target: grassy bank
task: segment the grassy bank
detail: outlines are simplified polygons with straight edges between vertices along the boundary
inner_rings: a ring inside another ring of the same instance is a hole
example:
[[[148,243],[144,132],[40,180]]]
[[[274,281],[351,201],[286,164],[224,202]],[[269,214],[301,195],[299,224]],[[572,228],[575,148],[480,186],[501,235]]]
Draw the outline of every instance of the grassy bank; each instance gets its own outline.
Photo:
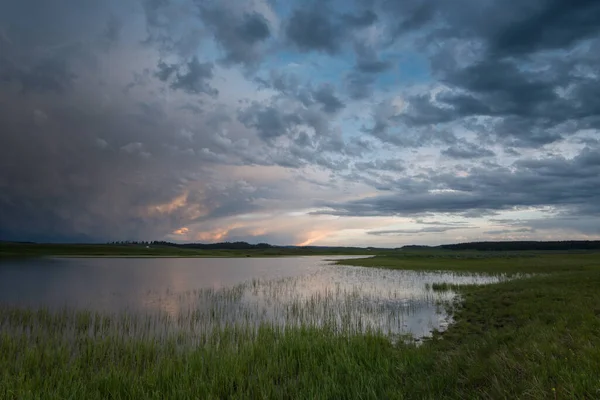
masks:
[[[311,398],[414,399],[473,398],[594,399],[600,396],[600,256],[596,254],[540,254],[533,256],[470,257],[397,255],[346,261],[351,264],[388,268],[519,274],[538,273],[532,277],[483,286],[459,288],[463,301],[454,306],[454,324],[446,331],[418,346],[403,343],[393,344],[382,335],[339,335],[328,329],[296,328],[285,330],[266,325],[255,331],[233,327],[216,329],[199,338],[175,334],[160,338],[128,335],[129,317],[114,317],[68,312],[57,314],[5,307],[0,309],[0,398],[12,399],[47,398],[126,399]]]

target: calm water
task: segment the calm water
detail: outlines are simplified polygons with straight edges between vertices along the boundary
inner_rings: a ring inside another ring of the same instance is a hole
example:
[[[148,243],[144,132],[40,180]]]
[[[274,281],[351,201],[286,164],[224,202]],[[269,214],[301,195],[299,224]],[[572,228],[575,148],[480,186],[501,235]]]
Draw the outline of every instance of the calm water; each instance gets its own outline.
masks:
[[[266,322],[281,326],[334,326],[341,330],[356,332],[378,330],[391,335],[410,333],[417,337],[425,336],[435,329],[443,329],[447,323],[443,302],[450,300],[456,295],[450,291],[441,293],[431,291],[428,286],[433,283],[485,283],[497,281],[497,277],[389,270],[331,265],[328,261],[337,257],[294,257],[285,258],[62,258],[7,261],[0,263],[0,305],[58,309],[81,309],[112,313],[133,313],[139,315],[160,315],[165,325],[161,329],[180,328],[184,325],[195,330],[207,330],[226,324],[256,325]]]

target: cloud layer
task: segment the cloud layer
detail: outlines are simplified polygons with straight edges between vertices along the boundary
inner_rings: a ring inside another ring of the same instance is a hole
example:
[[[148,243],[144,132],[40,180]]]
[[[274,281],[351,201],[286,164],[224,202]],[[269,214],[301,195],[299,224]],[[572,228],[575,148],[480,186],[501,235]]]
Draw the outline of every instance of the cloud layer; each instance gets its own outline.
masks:
[[[150,240],[207,241],[238,240],[284,244],[331,244],[396,246],[411,243],[444,243],[466,240],[600,238],[600,58],[600,5],[595,1],[538,0],[531,2],[462,0],[450,3],[443,0],[284,2],[261,0],[135,0],[95,2],[63,1],[59,6],[40,0],[3,2],[0,12],[0,239],[52,241]]]

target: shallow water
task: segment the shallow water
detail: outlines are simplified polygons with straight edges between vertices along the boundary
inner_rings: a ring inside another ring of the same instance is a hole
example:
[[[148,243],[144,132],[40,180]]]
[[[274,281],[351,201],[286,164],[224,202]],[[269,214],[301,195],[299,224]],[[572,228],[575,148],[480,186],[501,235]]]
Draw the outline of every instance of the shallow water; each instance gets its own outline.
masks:
[[[246,327],[268,323],[283,328],[291,326],[327,326],[342,332],[354,333],[376,331],[392,336],[410,334],[416,337],[426,336],[434,329],[443,330],[448,322],[443,305],[456,295],[451,291],[437,292],[430,290],[430,284],[444,282],[459,284],[490,283],[503,278],[496,277],[432,272],[403,271],[331,265],[327,260],[352,257],[238,258],[65,258],[13,260],[0,263],[0,305],[37,308],[89,310],[112,314],[128,313],[154,319],[151,329],[166,332],[188,329],[196,333],[207,332],[217,327],[240,324]]]

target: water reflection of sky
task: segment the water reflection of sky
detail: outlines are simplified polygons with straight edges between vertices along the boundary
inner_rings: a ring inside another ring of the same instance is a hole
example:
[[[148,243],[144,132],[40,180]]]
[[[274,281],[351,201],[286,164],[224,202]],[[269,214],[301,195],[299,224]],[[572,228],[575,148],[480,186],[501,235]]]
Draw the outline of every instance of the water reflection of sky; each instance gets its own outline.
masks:
[[[321,326],[327,324],[354,331],[378,330],[391,334],[411,333],[417,336],[424,336],[433,329],[443,329],[445,314],[439,303],[453,298],[453,292],[432,292],[425,285],[439,282],[460,283],[486,283],[498,278],[457,275],[447,273],[404,271],[330,265],[323,257],[294,257],[287,258],[84,258],[13,260],[0,263],[0,304],[35,307],[89,309],[110,312],[166,313],[175,319],[182,316],[205,330],[222,323],[258,324],[266,322],[282,326]]]

